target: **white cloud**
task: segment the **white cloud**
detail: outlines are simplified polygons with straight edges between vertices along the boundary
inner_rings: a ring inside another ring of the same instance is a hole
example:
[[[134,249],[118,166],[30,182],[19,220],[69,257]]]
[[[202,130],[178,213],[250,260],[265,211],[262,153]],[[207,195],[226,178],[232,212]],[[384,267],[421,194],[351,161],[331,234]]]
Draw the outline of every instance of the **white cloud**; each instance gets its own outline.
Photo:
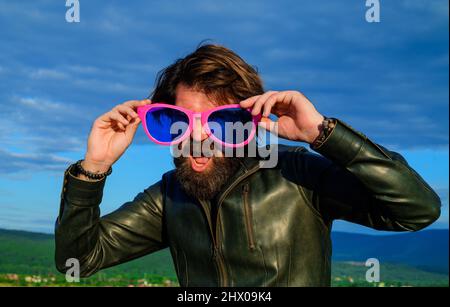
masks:
[[[17,173],[35,171],[59,171],[63,170],[71,163],[73,163],[73,161],[64,157],[52,154],[34,153],[19,153],[11,152],[0,148],[0,158],[2,162],[0,165],[0,173],[5,174],[12,174]]]
[[[69,76],[65,73],[61,71],[50,69],[38,69],[36,70],[31,72],[30,77],[34,79],[51,79],[60,80],[67,79]]]
[[[0,4],[0,15],[6,17],[7,27],[0,35],[6,38],[7,47],[0,55],[0,104],[5,115],[0,124],[0,142],[3,148],[14,147],[33,152],[58,154],[62,149],[77,150],[84,145],[90,122],[98,115],[123,99],[147,95],[153,83],[155,73],[175,59],[191,51],[201,39],[210,38],[231,47],[262,72],[265,83],[283,89],[296,89],[314,97],[314,103],[329,115],[340,117],[389,143],[396,142],[393,137],[397,132],[397,145],[415,142],[408,132],[403,129],[404,125],[417,125],[418,137],[424,138],[423,146],[435,146],[448,143],[447,130],[437,116],[424,112],[423,101],[439,114],[448,100],[448,87],[434,83],[449,76],[440,76],[442,67],[448,68],[448,48],[444,53],[426,45],[427,40],[440,42],[442,20],[429,19],[434,14],[441,14],[448,5],[447,1],[423,1],[383,2],[384,17],[392,17],[375,26],[364,23],[364,2],[355,1],[347,5],[332,0],[321,3],[302,1],[229,1],[225,2],[197,1],[135,1],[124,4],[109,1],[105,3],[83,2],[81,9],[82,21],[79,25],[69,25],[64,22],[64,5],[59,9],[50,1],[43,0],[38,3],[26,2],[28,13],[18,12],[24,5],[11,2]],[[415,65],[410,64],[416,57],[415,50],[401,54],[409,46],[425,51]],[[422,14],[428,19],[416,23],[407,19]],[[12,137],[12,131],[20,134],[20,143]],[[375,119],[372,126],[366,123],[374,117],[382,120]],[[39,124],[34,127],[26,126],[32,121]],[[389,128],[398,129],[394,134]],[[431,32],[424,33],[422,27]]]
[[[68,107],[66,106],[65,106],[61,103],[53,102],[46,99],[29,97],[17,97],[15,100],[20,104],[28,108],[36,109],[42,111],[49,111],[51,112],[55,110],[61,111]]]

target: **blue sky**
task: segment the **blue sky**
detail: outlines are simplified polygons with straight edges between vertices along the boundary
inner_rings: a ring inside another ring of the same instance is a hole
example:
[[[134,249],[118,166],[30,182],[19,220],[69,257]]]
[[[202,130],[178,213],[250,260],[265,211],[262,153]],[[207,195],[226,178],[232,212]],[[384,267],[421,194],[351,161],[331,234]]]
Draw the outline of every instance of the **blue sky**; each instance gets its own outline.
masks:
[[[81,23],[66,23],[64,1],[14,1],[0,0],[0,105],[1,109],[0,134],[0,228],[9,228],[51,232],[58,209],[63,170],[71,163],[83,157],[91,123],[98,116],[125,100],[143,98],[151,92],[156,72],[191,51],[205,38],[229,47],[259,69],[267,90],[299,90],[306,94],[321,113],[342,119],[377,142],[404,155],[408,161],[438,192],[444,203],[442,218],[432,227],[448,228],[449,131],[448,112],[449,103],[448,0],[415,0],[381,1],[381,23],[366,23],[365,18],[365,0],[335,1],[302,1],[294,0],[272,1],[80,1]],[[108,179],[102,206],[102,213],[110,212],[160,178],[163,173],[173,167],[168,150],[149,143],[140,129],[134,143],[114,167],[114,172]],[[362,227],[340,222],[334,226],[338,230],[374,233]]]

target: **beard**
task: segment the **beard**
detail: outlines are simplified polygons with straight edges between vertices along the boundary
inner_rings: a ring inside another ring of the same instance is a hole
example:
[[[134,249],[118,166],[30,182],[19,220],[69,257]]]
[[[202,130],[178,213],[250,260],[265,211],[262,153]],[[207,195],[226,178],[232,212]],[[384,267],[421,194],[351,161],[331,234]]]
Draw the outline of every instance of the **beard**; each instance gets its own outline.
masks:
[[[210,200],[216,196],[218,192],[222,189],[232,175],[236,173],[240,167],[242,158],[236,157],[212,157],[211,164],[207,169],[202,172],[197,172],[192,169],[191,164],[188,157],[177,157],[173,159],[176,168],[175,173],[176,178],[181,185],[182,189],[191,197],[201,200]]]

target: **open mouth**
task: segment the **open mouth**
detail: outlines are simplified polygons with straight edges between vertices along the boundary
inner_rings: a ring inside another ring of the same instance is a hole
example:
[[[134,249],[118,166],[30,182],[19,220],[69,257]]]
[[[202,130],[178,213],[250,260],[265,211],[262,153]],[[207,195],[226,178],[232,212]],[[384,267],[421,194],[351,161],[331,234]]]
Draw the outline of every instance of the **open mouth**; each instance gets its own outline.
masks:
[[[214,146],[214,143],[209,144],[209,146],[203,146],[206,145],[202,143],[190,142],[183,142],[178,145],[178,149],[182,151],[182,156],[187,157],[190,162],[192,170],[196,172],[202,172],[206,170],[212,162],[212,157],[220,155],[220,154]]]
[[[190,156],[189,158],[191,162],[191,166],[194,171],[199,172],[203,172],[208,167],[211,162],[212,158],[210,157],[203,157],[205,156],[198,157],[194,157]]]

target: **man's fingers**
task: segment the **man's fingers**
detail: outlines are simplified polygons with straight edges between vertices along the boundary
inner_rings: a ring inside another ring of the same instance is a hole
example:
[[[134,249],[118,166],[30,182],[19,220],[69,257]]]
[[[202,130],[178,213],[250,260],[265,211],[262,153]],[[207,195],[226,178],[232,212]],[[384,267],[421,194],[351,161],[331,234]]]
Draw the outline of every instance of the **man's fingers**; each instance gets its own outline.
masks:
[[[257,95],[249,98],[240,102],[241,107],[246,108],[252,108],[252,115],[256,116],[263,111],[263,116],[268,117],[272,108],[277,102],[279,99],[278,95],[283,92],[273,91],[269,91],[261,95]]]
[[[254,103],[261,95],[257,95],[248,98],[240,102],[240,106],[243,108],[250,108]]]
[[[134,111],[132,107],[131,107],[127,105],[124,104],[117,106],[115,109],[121,113],[123,115],[128,115],[132,118],[138,117],[138,114]]]
[[[141,100],[131,100],[124,103],[124,105],[131,107],[133,110],[137,108],[139,106],[143,106],[151,103],[151,100],[149,99],[145,99]]]
[[[130,140],[133,139],[134,136],[136,132],[140,122],[140,118],[133,118],[130,122],[130,123],[126,128],[125,132],[126,134],[130,139]]]
[[[121,123],[119,122],[115,122],[115,124],[119,129],[124,130],[125,130],[125,126]]]
[[[101,127],[110,127],[115,130],[119,129],[123,131],[133,129],[137,129],[137,127],[141,121],[138,116],[137,111],[137,107],[146,105],[151,103],[151,99],[145,99],[141,100],[131,100],[124,103],[116,106],[111,110],[109,112],[105,113],[96,119],[95,124]],[[130,129],[126,127],[131,126]]]
[[[111,119],[118,121],[118,125],[122,130],[126,130],[126,127],[130,125],[134,127],[131,129],[137,129],[137,127],[140,122],[137,112],[137,107],[146,105],[151,103],[151,99],[145,99],[141,100],[134,100],[128,101],[122,104],[117,106],[111,111],[113,115]],[[119,114],[120,115],[116,115],[116,113]]]
[[[139,117],[135,118],[134,118],[132,123],[131,124],[138,126],[139,125],[141,121]]]
[[[269,91],[267,92],[257,99],[258,100],[254,103],[252,111],[252,115],[256,116],[257,115],[261,113],[261,109],[268,99],[274,95],[278,94],[278,92],[273,91]]]
[[[264,117],[268,117],[272,112],[272,107],[280,101],[280,93],[277,92],[277,93],[270,96],[265,102],[262,108],[262,114]]]
[[[120,126],[122,125],[122,127],[127,126],[129,123],[129,121],[121,114],[117,111],[111,111],[109,117],[112,120],[116,121],[118,124],[118,126]],[[119,125],[120,123],[121,125]]]
[[[131,119],[130,118],[129,125],[126,127],[131,126],[133,127],[133,130],[135,126],[137,129],[137,127],[141,121],[139,117],[136,117]]]

